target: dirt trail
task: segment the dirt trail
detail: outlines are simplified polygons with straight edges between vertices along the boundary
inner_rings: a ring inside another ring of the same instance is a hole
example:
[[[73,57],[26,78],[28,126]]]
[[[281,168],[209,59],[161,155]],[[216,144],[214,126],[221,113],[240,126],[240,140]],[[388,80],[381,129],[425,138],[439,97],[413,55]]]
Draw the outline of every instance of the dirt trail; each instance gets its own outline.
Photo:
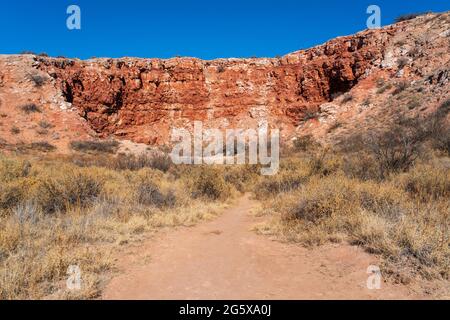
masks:
[[[307,249],[295,244],[288,244],[270,240],[268,237],[255,234],[250,228],[258,221],[248,213],[256,203],[246,195],[232,208],[213,221],[203,223],[191,228],[181,228],[159,234],[155,238],[135,248],[118,260],[123,273],[112,279],[104,291],[102,299],[348,299],[392,299],[415,298],[406,287],[383,282],[380,290],[370,290],[366,288],[367,266],[377,263],[376,257],[366,254],[360,248],[344,245],[333,245],[312,249]],[[149,256],[149,261],[144,260]]]

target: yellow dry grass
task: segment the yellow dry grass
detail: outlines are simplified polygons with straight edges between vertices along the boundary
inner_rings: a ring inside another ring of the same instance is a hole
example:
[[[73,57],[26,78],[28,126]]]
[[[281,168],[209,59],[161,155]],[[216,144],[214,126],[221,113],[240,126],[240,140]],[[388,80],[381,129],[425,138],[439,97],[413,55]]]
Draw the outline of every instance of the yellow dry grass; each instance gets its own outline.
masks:
[[[419,161],[408,171],[403,173],[392,173],[386,180],[362,180],[346,174],[342,165],[338,165],[343,157],[338,153],[333,153],[328,160],[323,162],[318,171],[304,169],[315,164],[306,154],[292,155],[284,162],[304,162],[296,166],[284,166],[279,176],[262,178],[255,191],[264,202],[260,214],[268,217],[267,221],[254,228],[261,234],[274,235],[285,241],[294,241],[310,246],[343,241],[362,246],[372,253],[380,255],[383,259],[385,272],[402,279],[415,277],[448,281],[450,273],[450,169],[448,156],[441,156]],[[280,179],[284,181],[297,180],[303,182],[291,188],[272,193]],[[331,170],[326,169],[331,165]]]
[[[163,172],[149,167],[135,171],[110,169],[103,167],[79,167],[65,160],[53,159],[43,159],[39,160],[0,156],[0,299],[92,299],[99,295],[103,283],[114,265],[111,254],[117,246],[144,239],[150,234],[162,228],[184,225],[188,226],[217,215],[237,192],[232,179],[224,180],[224,168],[178,168],[176,172]],[[80,290],[69,290],[66,285],[68,266],[78,266],[81,272],[82,285]],[[214,183],[206,183],[205,179]]]

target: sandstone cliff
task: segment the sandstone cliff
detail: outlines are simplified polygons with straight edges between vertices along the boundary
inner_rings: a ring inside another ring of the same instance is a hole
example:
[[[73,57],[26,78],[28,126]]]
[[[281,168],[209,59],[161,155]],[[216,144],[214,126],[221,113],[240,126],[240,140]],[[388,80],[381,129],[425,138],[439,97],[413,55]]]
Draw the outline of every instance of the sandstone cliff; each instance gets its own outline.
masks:
[[[123,58],[119,59],[93,59],[85,61],[74,59],[41,57],[32,55],[0,56],[0,106],[2,138],[11,142],[36,139],[36,122],[45,120],[53,122],[53,141],[62,147],[66,140],[97,137],[105,138],[110,136],[145,144],[163,144],[168,143],[171,127],[191,128],[194,120],[202,120],[207,127],[222,128],[256,128],[267,123],[271,128],[280,128],[284,140],[303,134],[310,133],[325,139],[360,126],[375,125],[394,112],[428,112],[449,96],[450,14],[427,15],[377,30],[367,30],[352,36],[340,37],[312,49],[298,51],[279,58],[198,60],[194,58],[152,59]],[[380,87],[390,82],[393,86],[402,81],[407,82],[411,91],[421,87],[417,94],[421,108],[402,108],[410,97],[393,97],[388,90],[381,92]],[[17,106],[24,103],[37,103],[45,112],[30,115],[17,114]],[[18,137],[10,134],[12,125],[21,126],[22,133]],[[32,76],[43,77],[44,83],[37,86]]]

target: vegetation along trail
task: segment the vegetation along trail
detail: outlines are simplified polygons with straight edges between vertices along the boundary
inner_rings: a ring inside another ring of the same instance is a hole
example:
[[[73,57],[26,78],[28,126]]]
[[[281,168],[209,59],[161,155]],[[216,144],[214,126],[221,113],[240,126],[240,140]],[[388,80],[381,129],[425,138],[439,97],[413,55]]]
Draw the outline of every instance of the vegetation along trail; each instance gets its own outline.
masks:
[[[369,290],[366,284],[368,276],[367,269],[369,265],[377,264],[377,257],[366,253],[360,248],[343,244],[322,246],[314,249],[308,249],[298,245],[278,242],[257,234],[251,230],[260,218],[255,217],[250,213],[257,203],[247,193],[231,208],[226,210],[219,218],[189,228],[185,227],[161,233],[154,239],[131,249],[118,257],[118,264],[122,272],[108,284],[103,293],[102,299],[348,299],[386,299],[421,298],[413,295],[408,287],[382,282],[380,290]],[[147,261],[144,257],[151,257]]]

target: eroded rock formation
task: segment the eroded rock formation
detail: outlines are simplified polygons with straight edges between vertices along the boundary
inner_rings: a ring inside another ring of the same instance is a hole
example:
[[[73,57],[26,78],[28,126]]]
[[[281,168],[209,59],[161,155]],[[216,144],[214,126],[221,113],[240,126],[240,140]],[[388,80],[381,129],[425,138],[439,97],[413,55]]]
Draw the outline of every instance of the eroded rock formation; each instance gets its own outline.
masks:
[[[367,30],[352,36],[340,37],[312,49],[298,51],[278,58],[201,60],[193,58],[153,59],[124,58],[118,59],[96,59],[86,60],[42,57],[33,55],[0,57],[0,104],[5,108],[2,112],[14,119],[16,124],[50,118],[54,119],[55,144],[82,138],[111,137],[148,144],[164,144],[170,141],[170,130],[175,127],[191,129],[195,120],[203,121],[205,127],[226,129],[255,128],[266,125],[280,129],[282,138],[287,139],[304,134],[328,137],[335,128],[348,131],[359,125],[370,126],[397,112],[408,102],[400,95],[394,97],[389,90],[378,90],[379,80],[388,81],[393,88],[397,82],[405,81],[409,84],[423,82],[420,93],[421,110],[434,107],[448,97],[448,81],[432,75],[449,75],[450,30],[450,13],[431,14],[376,30]],[[36,102],[47,112],[33,116],[17,114],[14,104]],[[24,126],[21,137],[10,135],[7,140],[33,139],[33,127]],[[36,72],[47,80],[43,85],[35,86],[28,76]],[[3,135],[7,136],[10,130],[4,126]],[[409,96],[417,95],[412,88]],[[351,98],[343,98],[347,92]]]
[[[39,58],[39,68],[49,73],[56,81],[56,85],[60,87],[67,101],[73,104],[96,131],[104,135],[112,134],[128,138],[138,142],[153,143],[162,142],[166,138],[171,126],[185,126],[198,119],[213,127],[236,127],[242,128],[258,126],[267,121],[271,127],[281,123],[287,127],[294,127],[308,114],[316,111],[321,104],[332,99],[336,94],[348,91],[362,78],[370,74],[373,69],[381,66],[386,45],[395,29],[389,28],[381,31],[368,31],[354,36],[338,38],[318,47],[289,54],[281,58],[269,59],[228,59],[207,61],[191,58],[176,58],[167,60],[153,59],[98,59],[87,61],[45,58]]]

